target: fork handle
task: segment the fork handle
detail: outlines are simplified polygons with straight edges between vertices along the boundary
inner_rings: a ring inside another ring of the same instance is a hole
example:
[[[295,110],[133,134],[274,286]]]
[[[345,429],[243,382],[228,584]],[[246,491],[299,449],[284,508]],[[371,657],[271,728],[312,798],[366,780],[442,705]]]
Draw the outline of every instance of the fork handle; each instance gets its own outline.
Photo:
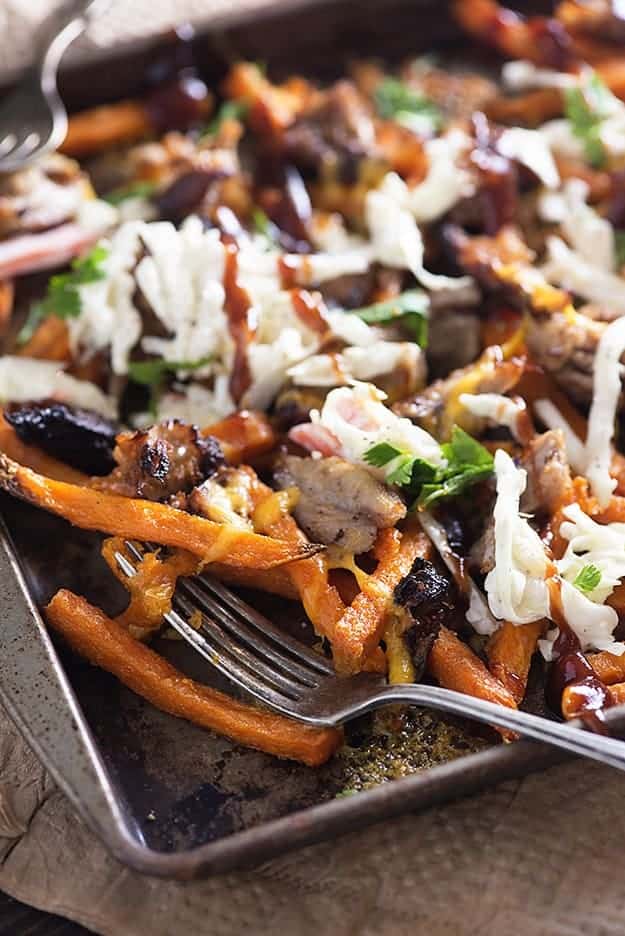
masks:
[[[507,708],[491,702],[442,688],[416,684],[384,686],[362,705],[362,710],[369,710],[393,703],[407,703],[425,706],[503,728],[534,740],[548,743],[578,755],[599,761],[625,771],[625,742],[581,729],[581,723],[561,723],[515,709]]]
[[[40,25],[36,41],[39,51],[35,64],[35,69],[40,72],[43,78],[54,75],[62,56],[70,44],[83,33],[88,26],[92,17],[102,12],[111,0],[69,0],[51,13],[51,15]]]

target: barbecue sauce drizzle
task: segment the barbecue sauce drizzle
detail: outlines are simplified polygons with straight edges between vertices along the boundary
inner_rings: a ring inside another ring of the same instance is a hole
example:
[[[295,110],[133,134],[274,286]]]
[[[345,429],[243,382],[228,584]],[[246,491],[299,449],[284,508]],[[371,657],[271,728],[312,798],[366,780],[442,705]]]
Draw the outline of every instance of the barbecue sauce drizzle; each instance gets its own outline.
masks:
[[[555,567],[551,566],[547,584],[550,600],[550,617],[558,627],[560,632],[553,646],[553,661],[551,665],[545,689],[547,705],[554,711],[562,715],[562,698],[565,688],[574,695],[576,707],[576,713],[588,729],[603,734],[607,733],[602,710],[611,704],[609,689],[597,676],[582,651],[580,642],[577,636],[568,625],[562,608],[561,587],[561,580],[555,571]]]
[[[237,405],[251,385],[252,379],[247,348],[257,332],[257,314],[248,292],[238,284],[238,247],[235,241],[223,233],[222,240],[225,250],[224,273],[223,282],[225,293],[225,308],[228,320],[230,333],[235,345],[234,363],[230,380],[230,393]]]

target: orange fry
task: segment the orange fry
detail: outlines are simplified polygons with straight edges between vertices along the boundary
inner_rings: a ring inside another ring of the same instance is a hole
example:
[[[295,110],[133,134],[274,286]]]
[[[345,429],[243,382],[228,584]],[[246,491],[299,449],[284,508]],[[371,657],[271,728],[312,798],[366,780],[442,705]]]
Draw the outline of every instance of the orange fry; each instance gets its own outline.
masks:
[[[22,442],[12,426],[7,423],[3,415],[0,415],[0,451],[16,462],[52,479],[78,485],[84,484],[88,480],[86,475],[47,454],[39,448]]]
[[[127,100],[113,104],[83,111],[70,117],[67,135],[60,148],[63,153],[75,157],[83,157],[97,153],[105,149],[138,140],[149,135],[154,129],[145,105],[139,101]]]
[[[391,604],[394,588],[404,576],[409,573],[416,557],[428,557],[431,548],[429,540],[421,530],[418,522],[413,520],[408,522],[403,532],[389,529],[380,531],[374,550],[378,561],[377,569],[361,582],[361,591],[334,627],[332,641],[333,655],[337,671],[345,674],[358,672],[377,647],[382,637],[386,621],[387,612]]]
[[[60,590],[45,609],[48,621],[78,653],[114,675],[129,688],[162,710],[224,735],[239,743],[259,749],[275,755],[300,761],[310,766],[317,766],[327,761],[341,743],[341,733],[335,730],[310,728],[281,716],[246,705],[207,686],[186,677],[151,649],[132,638],[123,625],[111,619],[84,599],[66,590]]]
[[[516,708],[516,702],[512,694],[486,667],[471,649],[454,633],[446,628],[442,627],[429,655],[428,662],[428,670],[441,686],[473,696],[491,701],[510,708]]]
[[[625,681],[625,654],[621,656],[611,654],[607,651],[602,651],[591,654],[587,654],[587,658],[595,673],[604,684],[609,685]]]
[[[543,622],[539,621],[521,625],[516,625],[506,621],[495,633],[490,640],[486,649],[490,672],[508,691],[518,706],[524,697],[531,660],[537,646],[537,642],[543,630]]]
[[[187,550],[207,561],[219,561],[230,565],[265,569],[314,554],[320,549],[312,544],[302,543],[292,544],[207,520],[160,503],[124,497],[46,478],[14,462],[0,452],[0,486],[12,494],[65,518],[78,527],[112,534],[123,538],[150,541]]]
[[[277,442],[276,434],[266,416],[260,412],[243,410],[225,418],[218,422],[206,427],[202,431],[203,435],[211,435],[218,439],[221,444],[225,457],[230,464],[238,464],[248,462],[274,448]]]

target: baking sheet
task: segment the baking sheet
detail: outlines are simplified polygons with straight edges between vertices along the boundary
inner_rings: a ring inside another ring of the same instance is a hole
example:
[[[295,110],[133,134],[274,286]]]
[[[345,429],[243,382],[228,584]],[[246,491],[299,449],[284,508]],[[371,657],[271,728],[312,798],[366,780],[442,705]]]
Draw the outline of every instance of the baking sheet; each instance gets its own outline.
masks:
[[[182,878],[257,862],[273,855],[410,809],[423,808],[497,781],[555,763],[566,756],[540,745],[523,742],[503,747],[484,729],[423,710],[391,711],[349,725],[345,749],[325,767],[314,770],[247,749],[154,709],[110,677],[53,643],[31,612],[27,593],[12,580],[12,554],[5,550],[0,559],[3,581],[8,582],[0,606],[6,625],[0,634],[0,649],[4,662],[0,677],[0,692],[14,719],[82,815],[122,861],[148,873]],[[467,53],[437,3],[385,3],[296,4],[260,23],[222,24],[220,30],[197,38],[197,58],[206,65],[207,78],[215,81],[234,57],[261,58],[279,70],[295,69],[330,77],[339,73],[351,57],[383,51],[392,60],[425,50]],[[2,496],[0,506],[16,548],[28,592],[41,607],[58,587],[70,587],[111,612],[120,608],[124,595],[99,556],[100,537],[70,528],[65,522]],[[141,53],[106,68],[122,85],[107,84],[96,68],[65,76],[66,96],[78,107],[124,92],[140,90],[144,65],[153,53]],[[192,676],[232,692],[224,680],[182,643],[160,639],[158,650]],[[301,637],[304,618],[299,606],[284,604],[269,611]]]

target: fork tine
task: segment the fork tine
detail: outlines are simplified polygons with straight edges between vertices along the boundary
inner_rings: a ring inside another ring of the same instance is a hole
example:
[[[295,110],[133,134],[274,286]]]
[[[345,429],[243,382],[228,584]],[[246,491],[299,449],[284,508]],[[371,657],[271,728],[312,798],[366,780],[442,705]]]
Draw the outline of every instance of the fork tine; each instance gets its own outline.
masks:
[[[194,579],[194,584],[200,584],[226,605],[230,610],[237,612],[250,627],[254,627],[260,633],[260,637],[271,641],[276,644],[279,650],[287,650],[301,662],[314,669],[323,676],[335,676],[335,670],[331,663],[322,656],[299,641],[285,633],[257,611],[233,593],[220,582],[205,575],[201,575]]]
[[[17,142],[15,148],[8,153],[6,155],[12,159],[21,160],[26,160],[38,146],[40,142],[40,135],[36,132],[31,132],[20,141]]]
[[[239,650],[230,643],[227,638],[223,639],[219,636],[215,640],[210,633],[201,633],[194,628],[175,610],[163,615],[166,622],[173,628],[213,666],[229,679],[262,701],[287,714],[292,713],[294,696],[286,694],[259,678],[257,661],[253,660],[250,668],[243,663]],[[123,554],[116,552],[115,557],[121,570],[129,577],[136,575],[136,570],[132,564]],[[142,554],[134,547],[130,550],[135,557]]]
[[[302,689],[306,687],[293,681],[264,663],[260,658],[232,640],[229,634],[220,626],[220,622],[202,613],[202,625],[197,630],[221,654],[224,650],[234,657],[251,671],[259,676],[291,698],[297,698]],[[174,597],[175,607],[183,612],[188,619],[198,607],[177,593]]]
[[[286,653],[282,652],[266,639],[260,639],[241,619],[237,617],[227,605],[221,605],[213,599],[207,589],[202,588],[203,580],[196,581],[185,579],[179,583],[179,590],[192,596],[196,604],[210,617],[217,619],[221,627],[226,629],[231,635],[249,647],[253,653],[286,673],[301,685],[310,686],[318,685],[322,676],[315,670],[296,661]]]
[[[9,132],[0,142],[0,158],[5,156],[14,150],[18,140],[15,134]]]
[[[179,584],[183,587],[191,582],[197,589],[201,588],[204,593],[197,596],[197,600],[205,600],[209,592],[222,603],[217,605],[218,610],[223,613],[226,607],[231,612],[235,612],[248,628],[236,621],[239,637],[254,648],[259,641],[254,635],[254,631],[258,632],[262,641],[262,649],[266,656],[270,657],[271,644],[275,645],[280,657],[280,662],[284,661],[285,649],[300,662],[313,669],[322,676],[336,676],[333,665],[322,656],[274,625],[271,621],[232,592],[217,580],[207,575],[200,574],[190,579],[181,579]],[[142,555],[131,542],[125,542],[128,547],[134,549],[136,558],[140,559]],[[158,544],[146,543],[146,547],[151,551],[157,551],[161,548]]]

